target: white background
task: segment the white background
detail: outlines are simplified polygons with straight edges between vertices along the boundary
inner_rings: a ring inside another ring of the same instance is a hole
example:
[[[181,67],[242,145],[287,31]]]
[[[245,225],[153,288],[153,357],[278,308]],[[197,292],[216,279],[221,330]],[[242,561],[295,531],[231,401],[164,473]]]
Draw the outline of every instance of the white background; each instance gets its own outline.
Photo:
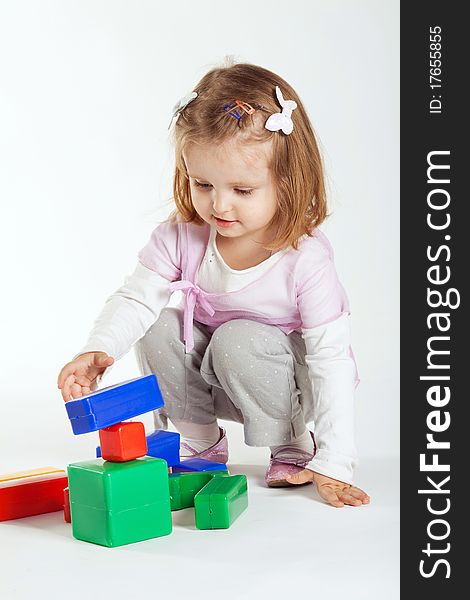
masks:
[[[244,447],[240,425],[228,424],[233,471],[247,472],[260,513],[247,530],[267,543],[262,566],[264,587],[252,582],[232,597],[280,596],[287,581],[304,582],[312,591],[335,589],[353,598],[398,597],[397,473],[399,402],[399,191],[399,3],[360,0],[227,3],[204,0],[169,3],[150,1],[4,1],[0,2],[0,98],[1,306],[0,385],[3,411],[0,423],[0,473],[50,464],[60,467],[93,457],[97,435],[73,437],[56,383],[59,370],[83,346],[93,321],[109,295],[135,267],[137,251],[145,244],[152,229],[171,212],[172,153],[167,128],[175,101],[186,94],[208,69],[219,64],[227,53],[277,72],[296,88],[309,113],[324,154],[332,216],[323,227],[334,247],[338,272],[351,300],[354,348],[362,381],[357,391],[357,444],[362,461],[356,483],[373,495],[370,507],[337,511],[318,502],[310,485],[298,490],[267,490],[262,487],[266,450]],[[74,541],[58,513],[0,525],[0,540],[7,533],[9,545],[30,549],[28,560],[35,564],[35,549],[47,542],[61,556],[80,551],[83,560],[120,555],[129,561],[157,548],[165,554],[165,538],[113,551]],[[213,532],[196,532],[192,519],[179,513],[175,522],[175,562],[182,547],[189,566],[192,551],[205,556],[204,538]],[[235,570],[249,540],[241,525],[244,515],[223,538],[227,559]],[[39,575],[13,583],[23,561],[13,558],[7,597],[27,597]],[[139,375],[132,351],[113,368],[107,385]],[[300,523],[282,527],[278,521],[295,512]],[[301,540],[294,537],[295,527],[307,527]],[[278,547],[267,542],[279,529]],[[369,561],[381,561],[381,567],[369,570]],[[218,565],[230,577],[221,554]],[[286,580],[276,583],[282,565]],[[209,545],[207,559],[212,561],[215,550]],[[97,590],[103,584],[95,573]],[[198,546],[188,551],[190,540]],[[271,510],[282,512],[269,518]]]

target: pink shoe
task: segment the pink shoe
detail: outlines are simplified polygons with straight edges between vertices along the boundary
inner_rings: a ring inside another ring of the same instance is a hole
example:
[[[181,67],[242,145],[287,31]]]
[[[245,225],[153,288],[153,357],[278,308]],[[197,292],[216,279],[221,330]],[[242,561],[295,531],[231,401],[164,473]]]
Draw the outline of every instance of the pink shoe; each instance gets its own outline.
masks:
[[[310,432],[314,445],[314,452],[310,453],[298,448],[289,447],[281,449],[276,453],[271,455],[270,463],[265,475],[265,481],[268,487],[285,487],[297,485],[304,485],[312,481],[306,482],[303,484],[293,484],[288,482],[286,477],[304,470],[315,454],[316,450],[315,440],[312,432]],[[285,452],[286,456],[282,456]]]
[[[196,458],[203,459],[225,464],[228,462],[228,442],[225,429],[219,427],[220,433],[219,441],[203,451],[198,452],[185,442],[181,442],[180,447],[191,454],[180,458]]]

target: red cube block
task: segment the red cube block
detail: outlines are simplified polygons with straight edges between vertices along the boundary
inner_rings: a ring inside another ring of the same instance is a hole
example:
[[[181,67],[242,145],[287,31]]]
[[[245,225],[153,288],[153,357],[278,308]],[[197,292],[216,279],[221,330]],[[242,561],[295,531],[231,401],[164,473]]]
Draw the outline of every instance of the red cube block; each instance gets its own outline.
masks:
[[[67,486],[64,490],[64,520],[69,523],[71,523],[70,501],[69,496],[69,489]]]
[[[99,430],[99,434],[102,459],[114,462],[124,462],[145,456],[147,453],[147,444],[144,426],[142,422],[121,422],[106,428]]]

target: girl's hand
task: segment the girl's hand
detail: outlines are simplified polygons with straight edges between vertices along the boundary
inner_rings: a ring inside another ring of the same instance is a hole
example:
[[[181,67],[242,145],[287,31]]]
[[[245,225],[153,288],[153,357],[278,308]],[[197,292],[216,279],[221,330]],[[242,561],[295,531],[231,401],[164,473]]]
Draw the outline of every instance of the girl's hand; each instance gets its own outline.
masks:
[[[354,486],[331,478],[317,473],[309,469],[304,470],[287,478],[288,482],[294,484],[301,484],[310,481],[314,481],[319,494],[323,500],[335,507],[343,507],[347,504],[353,506],[359,506],[370,503],[370,497],[362,490]]]
[[[114,363],[114,359],[103,352],[90,352],[81,355],[64,366],[59,374],[57,384],[61,392],[64,402],[89,394],[97,389],[97,377],[101,374]]]

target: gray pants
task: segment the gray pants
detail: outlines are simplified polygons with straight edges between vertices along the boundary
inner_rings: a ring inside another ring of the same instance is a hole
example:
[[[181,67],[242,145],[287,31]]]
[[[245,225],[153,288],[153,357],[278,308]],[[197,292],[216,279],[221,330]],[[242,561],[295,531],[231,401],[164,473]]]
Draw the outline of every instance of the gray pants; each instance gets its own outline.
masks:
[[[239,319],[226,322],[211,333],[206,325],[194,321],[194,349],[186,355],[183,339],[183,310],[179,307],[165,307],[157,320],[135,346],[138,363],[143,375],[154,373],[157,377],[165,405],[155,413],[155,424],[157,428],[167,429],[167,419],[206,424],[214,423],[217,418],[243,423],[245,441],[248,446],[269,446],[285,444],[305,431],[305,424],[312,420],[312,389],[305,360],[306,348],[301,335],[297,332],[286,335],[278,327],[244,319]]]

